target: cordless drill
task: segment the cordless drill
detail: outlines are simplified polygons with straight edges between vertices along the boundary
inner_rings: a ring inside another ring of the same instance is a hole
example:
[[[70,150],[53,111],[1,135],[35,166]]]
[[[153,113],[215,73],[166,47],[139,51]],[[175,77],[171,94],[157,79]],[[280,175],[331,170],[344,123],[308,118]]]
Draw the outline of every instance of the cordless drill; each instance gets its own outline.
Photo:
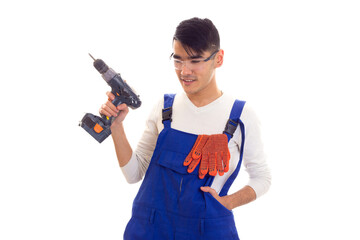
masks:
[[[131,88],[126,82],[124,82],[119,73],[116,73],[113,69],[109,68],[107,64],[101,59],[96,59],[89,54],[94,61],[93,65],[96,69],[111,88],[111,92],[116,98],[111,102],[116,106],[124,103],[128,106],[133,109],[140,107],[141,103],[139,97]],[[80,122],[79,126],[80,126],[84,129],[93,137],[100,143],[106,139],[111,133],[110,127],[115,118],[106,116],[101,114],[101,117],[94,115],[90,113],[86,113]]]

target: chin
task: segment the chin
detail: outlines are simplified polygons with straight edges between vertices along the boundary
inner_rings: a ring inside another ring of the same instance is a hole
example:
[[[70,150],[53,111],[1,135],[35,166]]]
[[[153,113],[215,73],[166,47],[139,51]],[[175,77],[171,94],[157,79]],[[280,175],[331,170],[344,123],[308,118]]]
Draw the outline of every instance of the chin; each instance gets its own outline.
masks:
[[[199,92],[197,90],[193,89],[188,89],[184,87],[183,88],[184,92],[188,95],[195,95]]]

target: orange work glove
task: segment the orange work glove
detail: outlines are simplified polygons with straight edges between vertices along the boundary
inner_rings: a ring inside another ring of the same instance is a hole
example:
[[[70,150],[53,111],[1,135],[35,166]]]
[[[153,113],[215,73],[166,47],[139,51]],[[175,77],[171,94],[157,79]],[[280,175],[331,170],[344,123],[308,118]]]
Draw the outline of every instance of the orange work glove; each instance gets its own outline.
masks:
[[[209,172],[209,176],[210,175],[215,177],[218,171],[220,176],[229,170],[229,166],[230,154],[228,147],[228,137],[224,134],[216,134],[214,135],[199,135],[192,149],[186,158],[183,164],[184,166],[188,166],[188,172],[191,173],[196,167],[200,163],[199,174],[199,178],[203,179],[205,175]]]
[[[213,135],[210,135],[202,151],[202,159],[200,165],[199,173],[199,177],[202,178],[209,172],[209,175],[216,176],[217,172],[218,172],[220,176],[224,175],[224,172],[228,172],[229,168],[230,153],[228,147],[228,137],[224,134],[217,134]]]
[[[186,158],[183,164],[184,166],[188,166],[188,170],[186,170],[190,173],[193,172],[193,171],[199,163],[201,159],[202,151],[203,148],[207,141],[209,137],[208,135],[199,135],[196,140],[195,144],[193,145],[192,149]]]

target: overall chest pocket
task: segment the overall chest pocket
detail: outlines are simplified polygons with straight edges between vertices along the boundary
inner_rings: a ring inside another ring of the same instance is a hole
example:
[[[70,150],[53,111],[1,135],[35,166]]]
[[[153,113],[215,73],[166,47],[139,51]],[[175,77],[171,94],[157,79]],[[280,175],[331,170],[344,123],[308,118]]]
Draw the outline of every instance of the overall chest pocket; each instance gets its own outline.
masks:
[[[184,166],[183,163],[185,159],[187,156],[187,154],[172,151],[168,150],[163,150],[160,155],[158,159],[157,164],[164,168],[168,169],[175,172],[183,175],[192,174],[192,175],[197,174],[197,171],[193,171],[192,173],[188,173],[187,170],[187,166]]]

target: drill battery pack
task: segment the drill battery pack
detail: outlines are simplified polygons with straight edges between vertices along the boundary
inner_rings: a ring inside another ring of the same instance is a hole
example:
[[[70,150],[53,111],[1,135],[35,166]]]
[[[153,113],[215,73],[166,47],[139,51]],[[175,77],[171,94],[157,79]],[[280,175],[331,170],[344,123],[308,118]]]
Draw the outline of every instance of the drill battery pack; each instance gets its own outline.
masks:
[[[79,125],[84,129],[94,138],[100,143],[106,139],[111,133],[110,126],[106,124],[102,118],[97,116],[90,113],[86,113],[82,119]]]

